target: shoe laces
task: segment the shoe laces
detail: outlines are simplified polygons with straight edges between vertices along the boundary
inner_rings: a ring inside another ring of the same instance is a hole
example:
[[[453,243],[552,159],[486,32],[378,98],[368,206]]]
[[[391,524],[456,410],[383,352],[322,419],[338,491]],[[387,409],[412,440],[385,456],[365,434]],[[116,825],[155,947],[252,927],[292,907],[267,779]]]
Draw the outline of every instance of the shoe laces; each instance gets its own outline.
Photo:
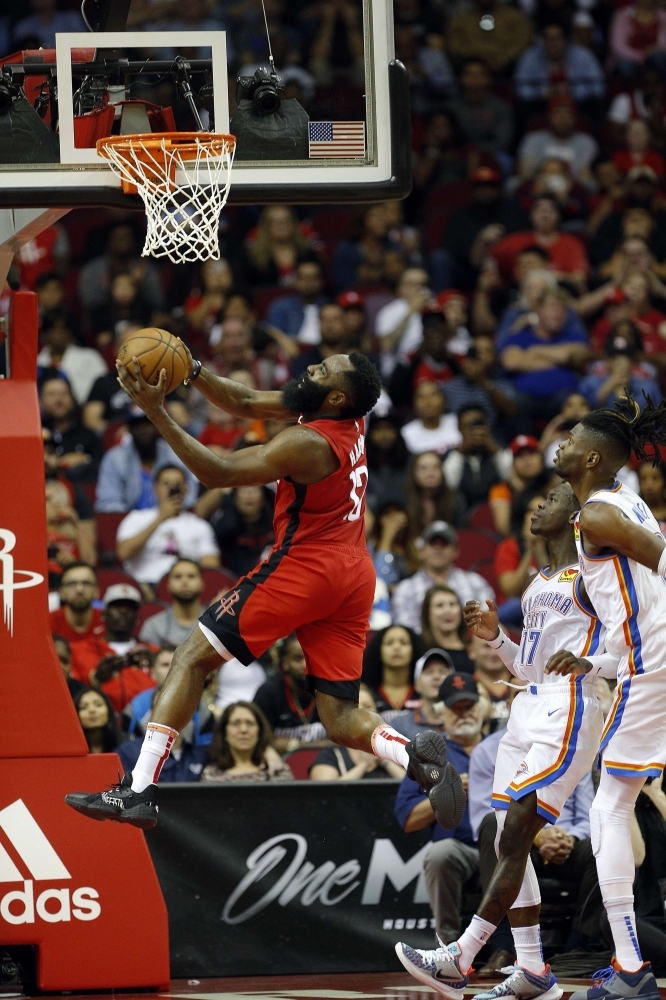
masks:
[[[108,784],[108,790],[116,791],[126,787],[123,783],[124,776],[121,776],[119,772],[117,772],[117,782]]]
[[[617,970],[612,966],[610,966],[600,969],[594,972],[592,977],[593,985],[604,985],[612,979],[616,974]]]

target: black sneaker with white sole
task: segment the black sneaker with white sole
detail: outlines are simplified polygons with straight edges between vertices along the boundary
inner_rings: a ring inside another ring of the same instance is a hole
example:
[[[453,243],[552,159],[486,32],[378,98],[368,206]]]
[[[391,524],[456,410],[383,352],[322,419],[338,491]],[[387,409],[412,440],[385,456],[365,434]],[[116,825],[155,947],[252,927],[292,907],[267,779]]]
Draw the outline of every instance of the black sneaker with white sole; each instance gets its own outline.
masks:
[[[132,772],[127,772],[119,783],[113,786],[107,791],[99,793],[70,793],[65,796],[65,802],[76,811],[92,819],[101,821],[111,820],[132,825],[144,830],[152,829],[156,825],[158,816],[158,807],[156,803],[157,786],[153,783],[140,793],[131,790]]]
[[[427,730],[418,734],[405,748],[409,758],[407,773],[428,795],[438,823],[445,829],[453,829],[461,822],[466,806],[466,797],[460,776],[454,767],[449,763],[445,740],[438,732]]]

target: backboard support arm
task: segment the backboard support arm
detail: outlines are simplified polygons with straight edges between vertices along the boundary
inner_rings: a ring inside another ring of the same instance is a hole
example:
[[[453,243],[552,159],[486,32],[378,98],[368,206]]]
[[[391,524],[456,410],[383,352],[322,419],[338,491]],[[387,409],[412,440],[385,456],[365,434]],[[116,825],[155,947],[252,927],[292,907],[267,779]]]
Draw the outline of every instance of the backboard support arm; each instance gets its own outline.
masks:
[[[51,208],[0,208],[0,289],[4,285],[15,253],[25,244],[51,226],[70,211],[68,207],[53,207]]]

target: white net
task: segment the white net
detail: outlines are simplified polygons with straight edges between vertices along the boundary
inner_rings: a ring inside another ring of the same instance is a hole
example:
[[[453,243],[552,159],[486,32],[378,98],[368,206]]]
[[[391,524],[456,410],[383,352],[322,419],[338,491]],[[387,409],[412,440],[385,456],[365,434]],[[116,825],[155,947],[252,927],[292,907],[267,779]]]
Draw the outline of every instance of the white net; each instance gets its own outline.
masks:
[[[220,258],[218,238],[219,219],[229,193],[235,144],[232,136],[204,134],[184,144],[175,143],[170,136],[122,136],[118,141],[101,140],[97,150],[110,161],[111,167],[126,186],[134,186],[144,203],[147,220],[147,232],[142,256],[167,257],[174,263]]]

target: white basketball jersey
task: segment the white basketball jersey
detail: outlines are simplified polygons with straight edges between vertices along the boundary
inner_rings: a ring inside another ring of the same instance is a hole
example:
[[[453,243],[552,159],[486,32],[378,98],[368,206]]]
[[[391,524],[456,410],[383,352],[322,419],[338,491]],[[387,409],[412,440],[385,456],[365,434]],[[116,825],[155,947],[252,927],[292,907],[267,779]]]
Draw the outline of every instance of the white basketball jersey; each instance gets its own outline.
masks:
[[[577,515],[575,523],[575,534],[580,566],[589,598],[606,629],[606,650],[622,659],[618,675],[642,673],[663,665],[666,658],[666,645],[664,629],[666,622],[666,586],[660,577],[646,566],[618,553],[612,552],[599,556],[587,555]],[[658,524],[647,506],[635,492],[624,484],[616,483],[612,489],[597,491],[586,503],[599,502],[617,506],[629,520],[663,538]]]
[[[550,683],[562,684],[562,676],[555,674],[545,674],[545,667],[551,655],[560,650],[566,650],[579,657],[602,652],[604,647],[604,628],[579,591],[581,578],[578,566],[573,565],[562,569],[549,576],[542,570],[534,578],[524,592],[521,600],[524,624],[518,653],[512,668],[518,678],[537,684]]]

